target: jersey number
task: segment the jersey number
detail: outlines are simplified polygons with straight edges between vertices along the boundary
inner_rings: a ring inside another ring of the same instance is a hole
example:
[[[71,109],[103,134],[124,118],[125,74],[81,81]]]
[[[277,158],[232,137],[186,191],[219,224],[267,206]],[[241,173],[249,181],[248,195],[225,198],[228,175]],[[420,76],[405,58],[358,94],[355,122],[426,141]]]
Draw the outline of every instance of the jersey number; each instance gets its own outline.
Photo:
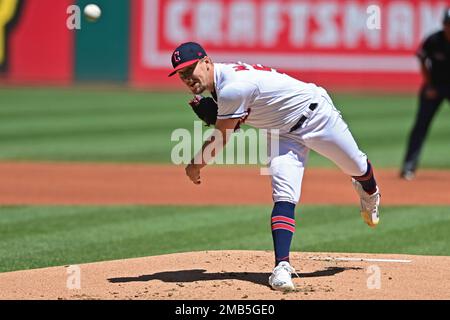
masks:
[[[270,71],[268,72],[274,71],[274,69],[269,67],[264,66],[259,64],[255,64],[250,67],[254,68],[255,70],[266,71]],[[236,72],[241,71],[246,71],[251,70],[245,65],[234,65],[233,67]]]

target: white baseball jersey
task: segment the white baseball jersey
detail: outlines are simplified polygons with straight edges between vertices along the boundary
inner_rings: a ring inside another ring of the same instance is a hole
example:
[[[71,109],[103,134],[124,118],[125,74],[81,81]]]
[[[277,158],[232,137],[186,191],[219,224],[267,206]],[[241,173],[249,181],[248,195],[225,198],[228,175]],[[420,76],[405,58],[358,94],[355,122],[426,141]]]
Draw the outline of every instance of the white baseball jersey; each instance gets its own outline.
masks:
[[[214,76],[218,107],[218,119],[240,118],[249,115],[245,123],[257,128],[270,129],[279,129],[281,133],[288,132],[293,127],[310,104],[319,101],[320,95],[315,84],[303,82],[269,68],[258,65],[251,65],[239,62],[227,64],[214,63]]]
[[[278,129],[280,134],[275,136],[269,135],[269,139],[279,139],[278,150],[270,150],[270,172],[272,180],[272,195],[274,202],[285,201],[296,204],[300,198],[303,175],[306,166],[309,150],[313,150],[333,161],[345,173],[352,176],[361,176],[365,174],[367,169],[367,157],[359,148],[341,114],[335,107],[326,90],[313,84],[305,83],[269,68],[240,63],[236,64],[215,64],[215,83],[218,107],[218,119],[239,118],[247,116],[246,123],[255,127],[269,130]],[[293,132],[289,131],[303,115],[308,119]],[[317,103],[317,107],[311,112],[308,107],[313,103]]]

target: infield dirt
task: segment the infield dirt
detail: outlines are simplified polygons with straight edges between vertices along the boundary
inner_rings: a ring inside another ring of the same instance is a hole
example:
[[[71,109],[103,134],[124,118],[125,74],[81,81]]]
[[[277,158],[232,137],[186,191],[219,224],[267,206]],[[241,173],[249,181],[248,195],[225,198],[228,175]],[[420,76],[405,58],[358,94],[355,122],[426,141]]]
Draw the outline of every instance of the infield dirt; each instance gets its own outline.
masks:
[[[183,166],[164,165],[110,164],[28,163],[0,162],[0,204],[6,205],[67,204],[98,204],[102,205],[121,204],[178,205],[223,205],[246,204],[272,204],[270,180],[269,176],[260,175],[260,167],[218,166],[205,168],[202,172],[202,184],[198,186],[189,181],[185,175]],[[417,178],[414,182],[405,181],[399,178],[396,170],[376,170],[375,174],[382,193],[382,205],[450,205],[450,171],[428,170],[419,171]],[[301,204],[356,204],[359,200],[350,182],[350,178],[336,169],[327,169],[307,168],[302,189]]]
[[[264,251],[202,251],[133,259],[112,261],[79,265],[80,275],[80,289],[68,289],[71,283],[67,267],[56,267],[0,274],[1,291],[0,299],[178,299],[235,300],[286,299],[450,299],[450,283],[447,276],[450,257],[428,257],[422,256],[327,253],[291,253],[291,261],[300,277],[294,276],[294,281],[298,289],[294,292],[284,293],[272,290],[268,285],[268,279],[272,266],[273,252]],[[392,259],[410,260],[410,262],[329,261],[315,260],[326,257]]]
[[[291,253],[291,261],[300,277],[293,277],[298,290],[287,294],[274,291],[267,284],[273,262],[273,253],[269,251],[202,251],[86,264],[80,265],[80,289],[69,289],[70,271],[67,266],[12,272],[0,274],[0,299],[232,299],[450,299],[450,283],[448,279],[450,257],[330,253]],[[257,167],[209,167],[202,172],[203,185],[195,186],[185,177],[183,167],[121,164],[67,164],[2,162],[0,166],[0,205],[86,204],[110,205],[123,204],[171,204],[196,205],[271,204],[270,177],[260,175]],[[376,177],[381,187],[383,205],[450,205],[450,171],[421,171],[413,184],[399,179],[395,170],[376,170]],[[335,169],[307,169],[304,180],[301,204],[356,204],[358,199],[347,177]],[[407,262],[315,260],[319,257],[358,258],[411,260]]]

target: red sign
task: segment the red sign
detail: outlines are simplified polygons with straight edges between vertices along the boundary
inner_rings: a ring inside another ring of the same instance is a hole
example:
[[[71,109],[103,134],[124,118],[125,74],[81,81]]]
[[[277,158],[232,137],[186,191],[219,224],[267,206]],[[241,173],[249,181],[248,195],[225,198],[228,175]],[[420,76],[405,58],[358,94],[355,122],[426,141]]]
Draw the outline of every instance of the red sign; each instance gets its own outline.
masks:
[[[4,13],[8,13],[14,3],[18,4],[17,10],[14,14],[14,23],[7,32],[2,34],[5,46],[3,51],[4,71],[0,73],[0,79],[6,79],[9,83],[20,82],[47,82],[62,84],[71,82],[73,71],[73,31],[67,30],[66,21],[68,16],[66,12],[68,7],[73,4],[74,0],[0,0],[0,9]]]
[[[241,61],[272,66],[291,74],[305,81],[314,81],[320,85],[366,87],[388,87],[393,89],[416,88],[420,81],[419,68],[414,53],[426,35],[440,28],[445,7],[450,1],[389,0],[369,1],[358,0],[298,1],[291,0],[265,1],[221,0],[217,1],[195,0],[139,0],[133,2],[135,20],[134,31],[132,71],[131,79],[136,84],[169,84],[179,83],[166,77],[171,68],[170,59],[173,49],[182,42],[193,41],[201,43],[214,61],[221,62]]]

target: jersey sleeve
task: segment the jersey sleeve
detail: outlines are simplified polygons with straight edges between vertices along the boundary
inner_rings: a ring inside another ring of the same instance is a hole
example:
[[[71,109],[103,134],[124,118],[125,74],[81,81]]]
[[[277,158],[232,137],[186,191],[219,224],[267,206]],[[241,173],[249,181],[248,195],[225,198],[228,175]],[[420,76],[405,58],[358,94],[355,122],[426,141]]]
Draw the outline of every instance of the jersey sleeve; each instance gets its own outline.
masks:
[[[254,98],[257,93],[258,89],[256,85],[250,83],[242,82],[240,83],[235,83],[225,86],[220,92],[218,99],[218,112],[217,119],[226,119],[239,118],[245,116],[247,113],[248,106]]]

